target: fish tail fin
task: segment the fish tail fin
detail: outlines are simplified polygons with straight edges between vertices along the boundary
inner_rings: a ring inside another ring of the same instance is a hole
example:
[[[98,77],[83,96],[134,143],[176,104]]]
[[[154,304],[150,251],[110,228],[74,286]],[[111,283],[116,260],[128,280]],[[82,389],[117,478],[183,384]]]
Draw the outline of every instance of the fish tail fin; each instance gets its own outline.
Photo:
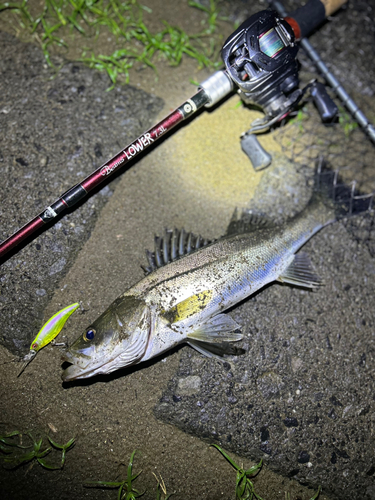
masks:
[[[374,192],[367,194],[363,193],[357,189],[357,184],[355,180],[349,184],[344,182],[340,175],[339,169],[335,170],[328,168],[321,157],[319,160],[314,179],[314,192],[312,197],[312,201],[319,199],[324,204],[330,213],[330,219],[327,223],[344,218],[359,215],[359,214],[372,211],[374,206]]]

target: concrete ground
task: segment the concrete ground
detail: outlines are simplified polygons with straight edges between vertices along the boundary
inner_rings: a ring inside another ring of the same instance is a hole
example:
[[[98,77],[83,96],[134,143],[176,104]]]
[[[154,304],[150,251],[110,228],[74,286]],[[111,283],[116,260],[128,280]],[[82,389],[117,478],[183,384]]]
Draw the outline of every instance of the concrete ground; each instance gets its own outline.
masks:
[[[347,179],[357,178],[364,190],[374,189],[374,148],[358,128],[347,138],[343,126],[324,128],[311,102],[306,105],[305,118],[261,137],[262,144],[275,156],[272,168],[256,174],[239,146],[239,136],[259,113],[240,106],[235,95],[212,111],[205,111],[170,136],[88,200],[15,253],[1,266],[1,430],[48,432],[60,443],[76,435],[77,445],[68,453],[64,471],[49,472],[36,465],[0,473],[2,498],[114,498],[115,492],[83,488],[84,480],[113,480],[124,473],[132,450],[138,449],[133,471],[144,470],[138,482],[146,498],[155,498],[152,471],[162,475],[169,492],[176,491],[176,498],[234,498],[235,472],[209,443],[220,443],[240,465],[263,458],[265,466],[254,482],[257,493],[265,499],[307,499],[322,485],[324,494],[320,498],[374,499],[374,317],[373,306],[375,255],[372,217],[338,223],[322,231],[305,248],[326,285],[316,293],[273,284],[229,312],[244,329],[246,355],[223,364],[205,359],[185,346],[149,364],[65,387],[60,381],[60,350],[47,346],[18,379],[19,364],[11,361],[16,354],[25,354],[42,323],[63,307],[78,300],[81,305],[61,334],[70,344],[122,292],[143,277],[144,248],[152,249],[154,233],[161,234],[165,227],[181,227],[212,239],[223,235],[235,207],[258,208],[275,218],[286,218],[302,209],[308,198],[306,176],[313,170],[315,158],[323,153],[330,166],[342,168]],[[175,70],[162,66],[157,83],[151,71],[132,74],[133,87],[120,86],[108,93],[106,76],[71,62],[52,81],[39,47],[19,42],[5,31],[1,36],[1,172],[1,238],[5,237],[196,91],[189,79],[202,80],[208,75],[187,61]],[[375,112],[371,57],[371,3],[358,2],[339,13],[310,39],[373,121]],[[186,25],[200,21],[197,12],[183,5],[176,13],[173,2],[149,2],[159,18],[168,16]],[[251,4],[239,2],[222,2],[235,20],[264,8],[264,3]],[[301,77],[306,81],[314,75],[311,65],[303,55]],[[347,37],[364,42],[348,47]]]

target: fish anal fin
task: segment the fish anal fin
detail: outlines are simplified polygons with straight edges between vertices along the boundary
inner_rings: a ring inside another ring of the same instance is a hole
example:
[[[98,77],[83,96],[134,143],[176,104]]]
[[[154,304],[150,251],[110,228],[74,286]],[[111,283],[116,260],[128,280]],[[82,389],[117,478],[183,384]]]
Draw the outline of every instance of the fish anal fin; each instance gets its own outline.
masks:
[[[203,310],[211,300],[213,293],[210,289],[196,294],[180,302],[167,311],[164,311],[162,315],[170,324],[176,323],[185,319]]]
[[[188,342],[189,345],[195,349],[200,353],[205,356],[209,358],[215,358],[222,362],[226,360],[222,357],[225,355],[231,355],[235,356],[242,355],[246,352],[245,349],[235,346],[226,342],[215,344],[203,342],[192,339],[191,338]]]
[[[244,336],[239,331],[239,326],[228,314],[219,314],[208,321],[204,323],[193,332],[187,335],[188,339],[196,340],[202,342],[210,343],[233,342],[241,340]]]
[[[323,285],[321,278],[316,274],[309,257],[306,253],[300,252],[294,256],[293,260],[286,270],[282,273],[278,279],[279,282],[287,283],[292,285],[305,287],[313,289]]]

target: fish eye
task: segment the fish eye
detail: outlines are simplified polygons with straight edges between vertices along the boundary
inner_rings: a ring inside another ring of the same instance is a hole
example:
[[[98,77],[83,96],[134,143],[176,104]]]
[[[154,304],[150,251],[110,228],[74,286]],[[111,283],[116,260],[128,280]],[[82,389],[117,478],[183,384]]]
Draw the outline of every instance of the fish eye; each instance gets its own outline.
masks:
[[[83,335],[83,339],[86,341],[92,341],[95,336],[96,331],[92,329],[88,329]]]

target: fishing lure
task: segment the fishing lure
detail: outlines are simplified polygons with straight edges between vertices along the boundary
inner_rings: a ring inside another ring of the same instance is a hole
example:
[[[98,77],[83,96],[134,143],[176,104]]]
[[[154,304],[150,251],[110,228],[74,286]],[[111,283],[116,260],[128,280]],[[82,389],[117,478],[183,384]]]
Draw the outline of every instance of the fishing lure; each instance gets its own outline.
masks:
[[[51,342],[58,335],[73,312],[79,307],[79,303],[74,303],[64,308],[58,312],[47,321],[41,329],[31,344],[29,353],[23,358],[23,367],[18,375],[19,377],[26,367],[35,357],[38,351]]]

